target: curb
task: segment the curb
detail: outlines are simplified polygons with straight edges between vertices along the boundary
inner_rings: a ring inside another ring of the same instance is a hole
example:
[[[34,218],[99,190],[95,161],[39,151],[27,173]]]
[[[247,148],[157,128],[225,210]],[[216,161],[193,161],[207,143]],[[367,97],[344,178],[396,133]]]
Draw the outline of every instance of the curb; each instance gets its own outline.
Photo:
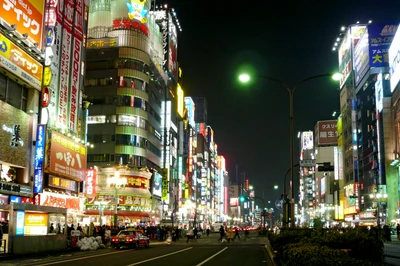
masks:
[[[277,265],[275,261],[275,256],[269,246],[270,245],[265,244],[265,248],[266,248],[268,254],[271,261],[274,266],[278,266]]]

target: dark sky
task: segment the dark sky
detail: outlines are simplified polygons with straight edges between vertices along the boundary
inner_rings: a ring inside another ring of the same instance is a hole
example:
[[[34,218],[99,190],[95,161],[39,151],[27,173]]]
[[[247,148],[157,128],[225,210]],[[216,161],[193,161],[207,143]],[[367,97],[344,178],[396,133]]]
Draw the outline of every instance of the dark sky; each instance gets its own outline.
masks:
[[[229,174],[234,176],[234,165],[238,164],[241,170],[245,171],[250,183],[256,186],[256,195],[272,202],[282,195],[283,176],[290,167],[289,144],[289,95],[286,89],[280,85],[264,79],[258,79],[256,83],[246,89],[237,85],[237,70],[244,65],[251,65],[258,71],[258,75],[272,76],[292,85],[307,77],[334,72],[338,69],[337,52],[332,51],[333,44],[340,31],[340,27],[358,23],[366,23],[371,19],[374,23],[385,22],[400,23],[400,0],[371,0],[307,1],[264,0],[252,1],[222,1],[170,0],[167,2],[157,1],[157,4],[166,3],[175,9],[183,30],[178,37],[178,60],[183,71],[183,85],[186,95],[206,97],[208,102],[208,123],[214,130],[219,154],[226,156]],[[339,110],[339,85],[329,78],[325,77],[307,82],[294,92],[294,118],[295,132],[313,130],[317,120],[331,120],[333,110]],[[295,163],[298,162],[298,140],[295,139]],[[279,184],[279,191],[273,191],[273,184]]]

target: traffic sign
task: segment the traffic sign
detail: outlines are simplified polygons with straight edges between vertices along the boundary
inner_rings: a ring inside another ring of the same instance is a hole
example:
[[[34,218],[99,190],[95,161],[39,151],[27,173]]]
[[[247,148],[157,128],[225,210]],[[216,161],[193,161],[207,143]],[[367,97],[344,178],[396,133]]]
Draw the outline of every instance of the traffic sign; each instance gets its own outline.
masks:
[[[278,199],[275,201],[275,205],[277,209],[282,210],[283,207],[282,207],[284,203],[284,201],[280,199]]]

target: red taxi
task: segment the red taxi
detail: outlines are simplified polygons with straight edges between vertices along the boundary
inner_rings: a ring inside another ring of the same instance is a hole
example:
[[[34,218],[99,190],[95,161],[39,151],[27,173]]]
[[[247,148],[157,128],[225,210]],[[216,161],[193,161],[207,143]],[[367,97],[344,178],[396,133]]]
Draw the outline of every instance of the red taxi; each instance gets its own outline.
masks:
[[[112,237],[111,240],[111,246],[118,249],[123,246],[125,246],[129,248],[135,248],[140,246],[143,247],[149,247],[150,243],[150,239],[146,236],[145,236],[140,232],[132,230],[121,230],[117,235]]]

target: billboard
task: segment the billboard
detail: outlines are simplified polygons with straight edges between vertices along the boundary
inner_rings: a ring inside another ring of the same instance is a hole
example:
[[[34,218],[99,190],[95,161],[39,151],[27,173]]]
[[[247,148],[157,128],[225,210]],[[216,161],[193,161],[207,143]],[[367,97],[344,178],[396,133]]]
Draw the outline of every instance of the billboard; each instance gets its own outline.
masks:
[[[48,230],[48,214],[42,213],[25,213],[24,220],[24,235],[46,235]]]
[[[344,36],[341,44],[338,51],[339,61],[339,71],[342,75],[340,82],[340,88],[342,88],[346,82],[350,75],[352,70],[352,51],[357,44],[359,40],[364,32],[366,26],[362,25],[350,25]]]
[[[188,123],[192,126],[190,127],[195,128],[195,113],[194,115],[195,109],[195,105],[193,99],[190,97],[185,97],[184,99],[185,105],[186,110],[187,108]]]
[[[230,205],[231,207],[235,207],[239,206],[239,198],[235,197],[234,198],[230,198]]]
[[[162,195],[162,177],[159,173],[155,173],[153,176],[153,179],[152,194],[155,196],[161,197]]]
[[[302,150],[308,150],[313,149],[314,146],[313,133],[312,131],[311,131],[302,132],[302,134],[301,140],[302,140],[301,146]]]
[[[97,174],[97,170],[92,168],[87,170],[86,183],[86,196],[95,196],[96,194],[96,188]]]
[[[33,87],[39,90],[41,89],[42,78],[43,70],[43,66],[37,61],[30,56],[6,37],[0,33],[0,65],[2,66],[31,85]]]
[[[358,86],[360,82],[369,69],[370,68],[385,67],[389,66],[389,62],[388,51],[393,39],[397,29],[397,25],[389,24],[369,24],[366,31],[362,36],[354,50],[353,60],[354,64],[355,78],[355,85]]]
[[[52,130],[49,150],[50,150],[48,161],[46,164],[46,170],[51,173],[70,178],[79,182],[84,180],[86,175],[86,147],[63,135]]]
[[[15,29],[18,34],[22,36],[26,36],[26,40],[31,44],[41,50],[42,48],[43,25],[44,1],[32,0],[19,1],[4,0],[0,0],[0,21],[3,26],[5,22],[9,26]]]
[[[377,111],[380,112],[383,110],[383,88],[382,73],[379,73],[377,76],[377,80],[375,83],[375,89],[376,107]]]
[[[315,133],[316,143],[318,146],[321,145],[337,145],[338,139],[337,121],[335,120],[327,120],[323,121],[318,121],[316,126],[315,129]]]
[[[400,80],[400,63],[399,65],[400,59],[400,32],[397,32],[394,37],[390,46],[388,54],[389,54],[389,69],[391,77],[390,80],[390,87],[392,93],[396,88]]]

